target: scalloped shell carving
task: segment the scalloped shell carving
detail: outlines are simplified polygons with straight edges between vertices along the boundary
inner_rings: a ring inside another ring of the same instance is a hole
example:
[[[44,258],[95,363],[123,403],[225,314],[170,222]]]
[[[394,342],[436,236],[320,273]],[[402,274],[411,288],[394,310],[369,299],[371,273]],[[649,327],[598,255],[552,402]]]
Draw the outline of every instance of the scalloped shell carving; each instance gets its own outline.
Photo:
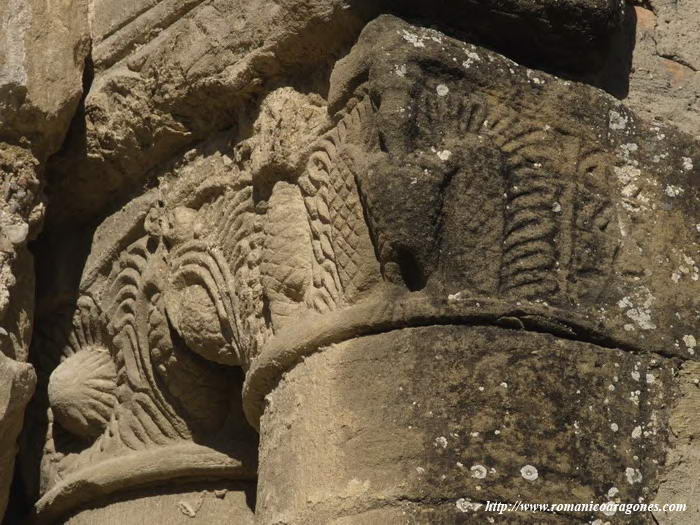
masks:
[[[69,432],[84,439],[95,439],[100,435],[106,426],[117,403],[116,390],[116,368],[107,350],[100,347],[91,347],[67,358],[54,370],[50,377],[48,388],[49,401],[56,421]]]

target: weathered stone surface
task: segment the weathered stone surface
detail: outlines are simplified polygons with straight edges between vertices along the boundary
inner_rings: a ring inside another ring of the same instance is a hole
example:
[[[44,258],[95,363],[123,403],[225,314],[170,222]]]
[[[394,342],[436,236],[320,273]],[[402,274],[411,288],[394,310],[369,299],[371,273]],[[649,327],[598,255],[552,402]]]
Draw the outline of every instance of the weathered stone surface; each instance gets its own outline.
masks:
[[[650,3],[658,14],[659,54],[674,60],[697,72],[700,68],[700,36],[697,31],[697,6],[690,0],[673,1],[669,0],[654,0]]]
[[[90,217],[142,185],[148,171],[188,145],[203,139],[208,133],[239,124],[238,117],[247,102],[265,92],[282,79],[304,90],[326,73],[367,21],[387,9],[406,15],[423,17],[461,31],[475,32],[482,41],[538,61],[584,65],[583,57],[605,49],[604,42],[621,20],[622,6],[617,1],[577,0],[538,2],[507,1],[495,6],[481,0],[433,4],[428,9],[423,1],[383,2],[332,0],[288,0],[274,3],[248,0],[204,2],[196,0],[172,0],[161,2],[142,0],[116,12],[111,2],[96,2],[92,9],[93,58],[96,75],[85,102],[84,133],[74,140],[71,152],[56,159],[52,197],[62,203],[56,220]],[[90,192],[94,198],[87,200],[75,197]]]
[[[629,83],[629,95],[626,102],[643,117],[669,123],[695,136],[700,135],[700,114],[697,102],[700,92],[700,65],[692,53],[699,48],[692,40],[697,37],[700,22],[689,2],[667,2],[654,0],[651,4],[653,10],[638,6],[634,7],[636,22],[636,40]]]
[[[405,16],[418,16],[441,22],[448,27],[468,32],[471,38],[507,54],[518,61],[546,64],[550,67],[579,71],[584,71],[597,68],[607,53],[610,37],[623,21],[625,3],[612,0],[477,0],[460,0],[456,1],[440,0],[429,3],[417,0],[403,0],[399,2],[387,2],[387,6],[392,12]]]
[[[700,408],[700,368],[697,362],[687,362],[679,372],[679,385],[681,394],[670,412],[671,443],[665,463],[667,466],[664,474],[660,480],[660,486],[655,499],[662,504],[671,501],[691,501],[688,512],[683,513],[665,512],[656,512],[654,516],[658,525],[682,525],[696,523],[700,517],[700,508],[692,502],[691,495],[696,493],[698,481],[697,474],[700,464],[700,452],[696,444],[700,430],[697,420],[694,416]]]
[[[12,478],[15,440],[21,427],[24,407],[32,393],[34,377],[31,366],[26,364],[31,337],[34,305],[34,282],[33,259],[26,244],[38,234],[44,214],[42,183],[44,160],[60,147],[82,92],[83,63],[88,51],[87,2],[53,2],[2,0],[0,4],[0,358],[4,363],[0,378],[2,391],[0,407],[0,424],[2,459],[0,467],[0,517],[4,514],[7,491]]]
[[[20,361],[27,361],[29,343],[31,338],[34,288],[32,267],[32,256],[26,248],[27,242],[35,237],[39,230],[43,218],[44,208],[40,192],[40,181],[38,176],[39,162],[31,152],[26,149],[0,142],[0,192],[3,196],[0,206],[0,324],[0,351],[7,356]]]
[[[673,362],[658,355],[641,355],[540,334],[490,327],[438,326],[398,330],[340,343],[310,357],[288,374],[269,397],[261,425],[260,482],[257,512],[261,523],[365,523],[363,514],[372,509],[378,521],[402,513],[402,523],[483,523],[498,514],[467,508],[465,503],[535,501],[583,503],[604,501],[612,486],[619,490],[613,500],[627,501],[648,500],[656,488],[656,475],[664,457],[664,432],[669,414]],[[569,514],[586,523],[606,515]],[[650,518],[635,517],[634,523],[653,523]],[[679,502],[678,494],[663,500]]]
[[[0,4],[0,134],[0,140],[14,142],[21,139],[35,148],[41,146],[50,153],[59,148],[82,92],[82,74],[84,60],[88,52],[89,40],[86,1],[54,2],[3,0]]]
[[[376,286],[370,300],[354,292],[353,277],[372,284],[373,269],[360,264],[371,257],[350,251],[349,260],[337,265],[338,281],[319,279],[319,315],[291,324],[263,346],[249,373],[244,394],[248,416],[254,423],[263,412],[259,511],[263,522],[362,522],[366,509],[387,506],[386,511],[374,511],[378,520],[430,506],[430,523],[454,523],[456,508],[442,507],[442,502],[459,498],[439,476],[425,482],[426,492],[382,493],[382,486],[401,491],[399,480],[409,479],[410,452],[426,454],[430,425],[399,419],[398,400],[385,392],[419,382],[386,355],[371,357],[382,345],[421,355],[447,351],[434,333],[392,345],[403,327],[454,324],[491,324],[553,334],[580,366],[585,366],[585,351],[573,350],[571,339],[593,344],[591,354],[616,352],[607,363],[612,380],[587,378],[586,384],[600,384],[599,395],[586,404],[570,399],[572,385],[554,387],[563,406],[582,408],[584,413],[553,416],[559,429],[583,420],[587,410],[605,411],[610,403],[632,418],[620,434],[620,422],[607,421],[606,434],[594,435],[603,423],[583,422],[585,437],[561,438],[587,445],[588,460],[556,458],[552,465],[570,465],[617,480],[610,469],[631,486],[640,475],[649,483],[643,493],[622,495],[621,501],[650,500],[656,490],[666,437],[644,445],[647,467],[626,465],[624,458],[593,458],[610,443],[639,460],[645,456],[628,449],[638,439],[652,440],[656,423],[668,433],[666,405],[674,395],[676,360],[695,359],[698,300],[697,144],[679,132],[642,122],[617,101],[597,91],[524,68],[490,52],[387,17],[369,24],[355,49],[337,65],[331,80],[330,107],[336,110],[337,129],[317,145],[306,172],[299,179],[312,222],[316,214],[324,221],[312,231],[333,248],[321,251],[320,260],[342,261],[328,254],[338,253],[354,201],[325,194],[325,180],[343,177],[362,205],[368,230],[350,230],[371,236],[383,280],[399,287],[382,295]],[[525,494],[521,488],[479,499],[462,477],[458,486],[468,499],[550,501],[567,499],[604,501],[608,490],[588,475],[582,486],[562,488],[561,495],[541,490]],[[668,378],[655,416],[636,416],[628,405],[655,406],[646,391],[662,375]],[[427,385],[416,390],[414,401],[446,410],[455,420],[457,408]],[[444,387],[448,373],[457,367],[463,390],[473,381],[452,361],[431,378],[428,363],[416,366],[430,382]],[[518,443],[528,442],[528,432],[535,432],[540,448],[555,439],[540,420],[516,431]],[[281,451],[295,441],[296,430],[325,454],[312,460],[298,447],[289,455]],[[304,457],[288,479],[276,474],[289,457]],[[454,432],[462,438],[472,427],[450,428],[446,419],[442,432],[432,429],[432,440]],[[362,343],[355,337],[389,331],[383,343]],[[418,444],[394,428],[397,418],[403,429],[419,427]],[[526,377],[502,381],[508,384],[529,378],[526,362],[508,351]],[[531,404],[513,411],[513,419],[529,422]],[[488,458],[505,458],[518,447],[509,442]],[[470,337],[456,347],[471,357],[477,338]],[[634,353],[655,353],[652,371]],[[536,349],[538,364],[557,353]],[[359,344],[361,358],[343,356]],[[488,347],[495,354],[499,339],[491,336]],[[503,362],[491,374],[513,370]],[[333,357],[307,357],[320,350]],[[359,411],[360,415],[347,420],[341,415]],[[359,457],[371,462],[363,472]],[[360,407],[379,413],[375,420]],[[483,455],[486,444],[474,445]],[[509,419],[501,413],[492,420]],[[440,461],[423,459],[428,466]]]
[[[26,149],[0,142],[0,230],[0,363],[0,468],[0,518],[4,513],[14,468],[14,458],[17,447],[15,441],[22,426],[24,407],[33,393],[35,377],[32,366],[26,363],[28,356],[33,326],[34,288],[33,258],[27,247],[27,242],[36,235],[43,217],[43,206],[39,193],[40,183],[37,174],[39,163],[32,153]]]
[[[198,485],[181,487],[177,490],[166,490],[159,488],[144,493],[126,494],[106,500],[77,511],[65,519],[66,525],[81,525],[129,523],[129,525],[149,525],[155,522],[176,525],[224,525],[228,524],[243,525],[254,525],[253,507],[255,496],[255,488],[253,484],[233,483],[212,486],[204,483]]]
[[[612,523],[693,522],[697,509],[681,514],[599,515],[566,513],[490,515],[477,505],[488,500],[538,502],[689,502],[697,453],[694,425],[686,420],[696,407],[698,319],[700,315],[700,153],[693,107],[696,51],[679,45],[692,26],[687,3],[653,0],[629,9],[613,0],[386,1],[350,0],[131,0],[123,4],[93,0],[62,5],[12,4],[0,16],[0,170],[0,305],[2,365],[24,388],[0,390],[0,400],[12,397],[0,426],[12,456],[23,409],[33,385],[27,358],[36,369],[37,387],[21,438],[21,456],[9,522],[28,514],[35,523],[319,523]],[[606,87],[626,103],[574,79]],[[32,253],[38,267],[35,311]],[[636,46],[625,41],[636,23]]]
[[[345,9],[342,0],[319,0],[278,2],[218,0],[214,2],[160,2],[128,22],[111,35],[97,34],[93,57],[97,74],[85,101],[84,136],[75,139],[75,148],[55,161],[51,196],[65,204],[54,213],[75,218],[90,216],[144,184],[148,170],[169,159],[180,150],[221,129],[238,126],[247,102],[265,92],[282,77],[296,77],[299,84],[309,83],[304,77],[316,75],[314,69],[327,69],[344,45],[348,44],[361,28],[363,18],[354,11]],[[95,4],[96,20],[110,17],[111,2]],[[77,198],[86,192],[94,196],[89,200]],[[139,12],[149,5],[144,3]]]
[[[7,503],[8,493],[13,474],[15,457],[17,449],[16,441],[23,423],[25,405],[29,400],[34,390],[36,378],[33,369],[29,364],[16,361],[8,357],[0,351],[0,507],[0,516],[4,513]]]

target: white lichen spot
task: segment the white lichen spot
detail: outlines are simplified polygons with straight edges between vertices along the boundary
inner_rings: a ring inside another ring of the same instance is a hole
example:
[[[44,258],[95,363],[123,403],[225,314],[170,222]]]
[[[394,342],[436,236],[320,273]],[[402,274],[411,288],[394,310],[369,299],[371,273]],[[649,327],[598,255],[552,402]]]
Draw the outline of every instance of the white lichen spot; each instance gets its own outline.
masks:
[[[438,96],[443,97],[448,95],[450,90],[449,89],[445,84],[441,84],[437,86],[436,91]]]
[[[485,466],[479,464],[475,464],[477,465],[473,465],[470,469],[471,475],[474,478],[479,479],[483,479],[485,478],[487,474],[487,470]]]
[[[640,483],[642,481],[643,477],[641,473],[638,469],[630,468],[632,467],[627,467],[625,471],[625,475],[628,482],[630,484]]]
[[[561,204],[558,202],[554,202],[553,206],[552,207],[552,211],[555,213],[560,213],[562,209]]]
[[[622,188],[621,192],[624,197],[630,198],[635,196],[640,192],[639,187],[638,180],[641,174],[641,170],[633,165],[628,164],[621,167],[618,166],[613,169],[620,183]]]
[[[621,149],[625,158],[629,159],[630,155],[635,152],[637,152],[639,148],[637,144],[633,143],[628,143],[620,146]]]
[[[437,151],[437,155],[439,159],[446,162],[447,161],[451,158],[452,154],[453,153],[449,150],[444,150],[440,151]]]
[[[638,390],[630,392],[630,399],[635,405],[639,405],[639,397],[641,393],[641,390]]]
[[[639,381],[641,377],[639,372],[635,370],[636,371],[631,372],[631,374],[632,378],[636,381]]]
[[[610,488],[607,493],[607,497],[610,499],[614,498],[615,496],[619,494],[619,491],[617,487],[614,486]]]
[[[647,288],[641,286],[634,297],[625,297],[618,302],[619,308],[625,310],[625,314],[635,323],[637,327],[643,330],[652,330],[656,329],[656,325],[652,321],[650,308],[655,300]]]
[[[533,75],[534,72],[532,70],[528,69],[526,72],[526,76],[534,83],[537,85],[541,85],[545,84],[545,81]]]
[[[505,382],[501,382],[500,385],[501,387],[506,389],[508,388],[508,384]]]
[[[679,196],[683,194],[685,190],[682,187],[673,185],[667,185],[665,189],[665,192],[667,196],[671,197],[675,197]]]
[[[444,436],[440,436],[435,439],[435,446],[438,447],[445,449],[448,445],[448,441],[447,440]]]
[[[642,435],[642,430],[641,426],[636,426],[633,430],[631,434],[632,439],[639,439]]]
[[[654,375],[650,373],[647,373],[645,378],[647,384],[654,384],[656,379]]]
[[[403,78],[406,75],[407,71],[407,67],[404,63],[400,65],[395,65],[395,73],[399,76]]]
[[[632,183],[627,185],[622,188],[621,193],[623,197],[628,198],[633,198],[638,195],[639,195],[640,189],[636,184]]]
[[[693,166],[693,161],[691,158],[687,157],[682,157],[683,168],[685,171],[689,171],[693,169],[694,165]]]
[[[477,502],[473,502],[466,498],[461,498],[456,501],[456,506],[458,510],[464,513],[469,512],[477,512],[484,505]]]
[[[416,472],[420,475],[424,474],[425,473],[425,469],[422,467],[416,467]]]
[[[532,465],[527,465],[523,466],[520,470],[521,475],[525,480],[529,481],[533,481],[537,480],[539,475],[537,468]]]
[[[609,125],[610,129],[617,130],[622,130],[626,129],[628,123],[628,119],[626,116],[622,115],[616,111],[612,110],[609,113]]]
[[[475,62],[480,62],[481,60],[480,56],[476,53],[472,51],[467,51],[467,60],[463,61],[462,65],[465,69],[469,69]]]
[[[617,432],[619,430],[619,426],[615,423],[611,423],[610,427],[613,432]]]
[[[481,58],[476,52],[467,50],[468,51],[465,51],[468,58],[476,62],[481,61]]]
[[[448,295],[448,302],[452,303],[455,302],[460,301],[462,298],[462,292],[456,292],[458,293]]]
[[[684,335],[682,339],[689,351],[692,350],[694,351],[697,345],[697,343],[696,338],[692,335]]]
[[[404,29],[401,34],[404,40],[410,43],[417,48],[422,48],[426,45],[422,42],[422,38],[418,35],[412,33]]]

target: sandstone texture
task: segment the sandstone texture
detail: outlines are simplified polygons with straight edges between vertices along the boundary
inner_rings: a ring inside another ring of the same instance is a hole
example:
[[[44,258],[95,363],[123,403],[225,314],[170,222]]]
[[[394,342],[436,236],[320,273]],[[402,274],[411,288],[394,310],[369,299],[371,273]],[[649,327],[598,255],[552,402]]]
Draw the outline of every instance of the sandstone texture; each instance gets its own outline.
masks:
[[[700,129],[700,16],[693,1],[543,0],[274,0],[70,0],[55,2],[0,0],[0,511],[4,524],[223,523],[271,525],[440,524],[688,524],[700,521],[698,425],[700,370]],[[497,513],[486,509],[487,503],[686,504],[684,513],[645,508],[633,513],[578,510]]]
[[[31,339],[34,304],[34,279],[33,258],[26,244],[39,233],[44,213],[43,178],[46,159],[60,148],[81,96],[83,63],[89,49],[87,23],[87,2],[52,2],[3,0],[0,4],[0,357],[3,361],[0,374],[0,426],[2,462],[0,466],[0,516],[4,513],[8,489],[12,478],[16,439],[22,425],[24,407],[33,392],[35,377],[31,365],[26,363]]]
[[[697,8],[693,2],[676,2],[661,0],[651,2],[644,7],[634,6],[634,17],[636,21],[636,41],[632,62],[633,71],[629,83],[629,105],[647,119],[670,122],[680,129],[696,136],[700,133],[700,120],[698,100],[700,96],[700,47],[698,31]]]
[[[36,378],[31,365],[13,360],[0,352],[0,424],[0,468],[3,475],[0,481],[0,508],[4,513],[7,503],[8,493],[14,469],[14,463],[17,446],[16,442],[23,423],[25,406],[33,392]]]

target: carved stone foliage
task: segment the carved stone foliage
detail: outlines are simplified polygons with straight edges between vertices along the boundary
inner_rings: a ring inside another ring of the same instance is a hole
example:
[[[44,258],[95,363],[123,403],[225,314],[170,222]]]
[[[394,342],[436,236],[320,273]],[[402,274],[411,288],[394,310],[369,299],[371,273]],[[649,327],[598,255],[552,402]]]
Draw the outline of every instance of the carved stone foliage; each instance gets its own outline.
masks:
[[[269,397],[292,368],[304,392],[333,397],[331,386],[320,394],[295,367],[312,354],[328,351],[341,363],[344,349],[393,348],[390,331],[407,331],[406,346],[426,356],[433,338],[449,342],[453,363],[478,340],[474,369],[483,361],[495,374],[504,364],[489,357],[501,340],[537,374],[542,369],[530,356],[540,344],[556,348],[551,361],[564,369],[576,361],[567,351],[587,353],[587,366],[615,350],[629,373],[622,384],[635,387],[635,353],[649,353],[643,364],[664,380],[636,391],[632,423],[652,424],[651,412],[672,399],[673,367],[694,357],[700,292],[698,277],[698,147],[688,135],[642,122],[617,101],[599,91],[520,66],[498,54],[386,15],[368,24],[352,51],[335,65],[327,98],[287,87],[269,90],[254,111],[244,111],[240,93],[257,84],[248,72],[228,72],[212,90],[236,91],[237,124],[164,161],[187,140],[205,137],[234,118],[217,113],[217,123],[187,121],[198,105],[180,92],[172,103],[164,94],[186,82],[164,78],[141,114],[114,127],[99,114],[119,97],[107,75],[88,97],[88,140],[105,145],[115,128],[124,134],[100,161],[151,185],[96,227],[74,297],[42,313],[32,351],[40,385],[25,454],[25,479],[37,496],[36,516],[48,522],[100,495],[172,481],[255,478],[256,438],[248,423],[258,428]],[[145,88],[139,74],[156,76],[167,56],[137,53],[115,71],[135,84],[131,96]],[[98,68],[112,68],[128,55],[105,26],[98,47]],[[579,379],[559,383],[554,377],[541,403],[554,405],[565,385],[582,386]],[[274,417],[287,416],[269,408],[262,436],[285,441]],[[275,397],[289,407],[315,403],[291,387]],[[361,380],[372,383],[372,363],[347,365]],[[155,112],[163,119],[143,136],[133,131]],[[610,384],[610,370],[601,375],[593,363],[586,370],[596,385]],[[156,152],[147,145],[162,131],[173,143]],[[523,422],[509,443],[524,455]],[[657,469],[644,463],[652,482],[637,495],[652,496]],[[606,420],[597,417],[592,442],[601,443]],[[661,457],[663,434],[641,462]],[[603,483],[602,478],[577,480],[583,492]],[[650,392],[655,396],[649,413],[638,401]],[[529,344],[517,344],[514,330],[528,331]],[[382,375],[391,376],[387,355],[380,352]],[[208,85],[205,74],[195,93],[202,98]],[[495,402],[493,420],[507,416]],[[194,2],[183,2],[177,9],[195,9]],[[590,392],[599,404],[606,393]],[[329,386],[343,382],[330,373]],[[295,443],[307,443],[294,429]],[[450,497],[462,486],[455,480]]]
[[[596,90],[520,66],[497,54],[387,16],[368,24],[354,49],[335,66],[328,100],[335,127],[312,146],[309,162],[297,181],[304,195],[316,248],[315,312],[275,332],[252,361],[244,389],[244,409],[261,434],[258,518],[263,522],[356,523],[414,519],[426,523],[480,522],[486,519],[477,502],[552,499],[601,500],[619,493],[623,501],[650,501],[665,483],[663,494],[676,494],[680,480],[666,474],[665,456],[677,393],[677,370],[695,360],[698,303],[698,144],[673,129],[640,121],[620,103]],[[551,523],[605,519],[605,515],[553,515]],[[515,516],[512,523],[532,523],[530,516]],[[363,214],[353,212],[357,198]],[[671,460],[680,472],[677,453]]]
[[[601,92],[519,66],[504,57],[428,29],[415,28],[389,16],[368,25],[354,50],[337,64],[332,77],[329,103],[336,125],[312,147],[308,164],[297,181],[305,200],[314,255],[312,305],[321,316],[291,324],[267,344],[249,372],[246,387],[246,411],[254,423],[262,412],[262,399],[286,368],[320,346],[393,326],[474,322],[533,330],[633,350],[649,349],[664,355],[693,358],[698,309],[698,200],[695,196],[699,150],[690,138],[668,128],[643,123],[618,102]]]
[[[82,483],[95,483],[108,493],[120,488],[174,478],[185,480],[198,477],[249,478],[253,475],[255,439],[243,423],[236,400],[240,390],[240,375],[230,365],[242,365],[262,327],[261,301],[254,286],[260,250],[256,248],[251,190],[234,177],[184,177],[170,188],[167,184],[143,196],[127,208],[116,223],[107,222],[95,235],[103,241],[97,256],[88,262],[75,309],[41,323],[43,330],[34,347],[47,388],[48,418],[41,462],[39,513],[45,520],[90,497],[89,492],[74,489]],[[101,258],[100,249],[107,248],[109,255]]]

